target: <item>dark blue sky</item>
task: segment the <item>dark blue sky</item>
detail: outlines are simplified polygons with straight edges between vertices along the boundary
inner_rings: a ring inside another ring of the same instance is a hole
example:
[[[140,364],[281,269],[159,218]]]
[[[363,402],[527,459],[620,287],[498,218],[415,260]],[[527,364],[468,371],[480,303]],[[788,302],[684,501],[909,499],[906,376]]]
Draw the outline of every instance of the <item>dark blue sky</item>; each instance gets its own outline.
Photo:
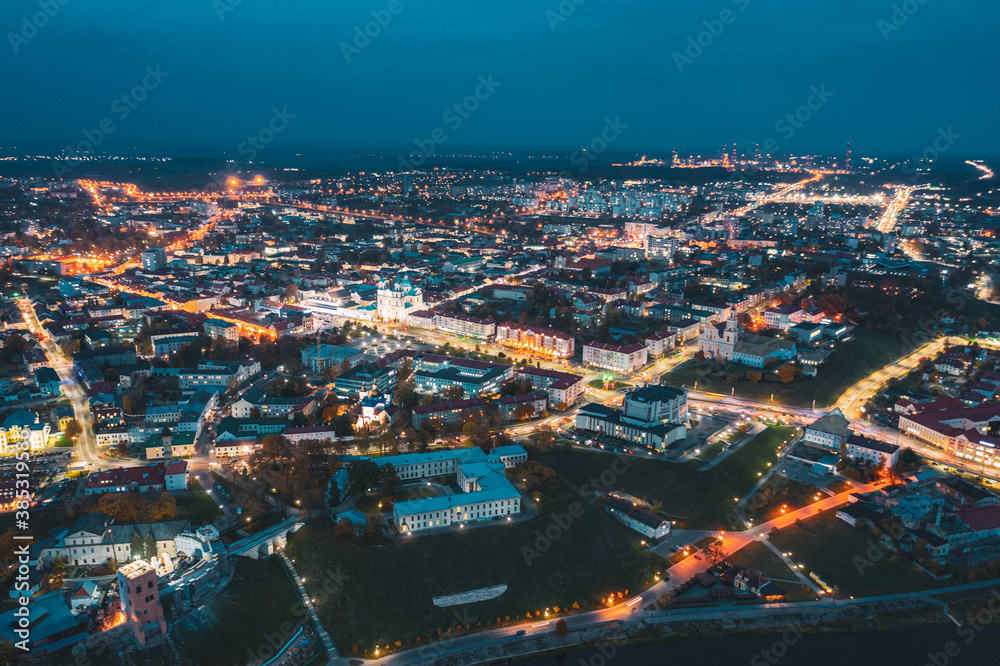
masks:
[[[0,144],[6,149],[75,144],[107,117],[114,126],[100,148],[204,145],[234,153],[242,141],[269,125],[275,107],[295,115],[264,150],[345,146],[400,147],[444,133],[441,150],[463,147],[576,147],[600,136],[608,117],[626,124],[613,148],[658,153],[672,148],[713,149],[736,140],[763,143],[771,137],[782,151],[841,151],[848,140],[856,154],[914,154],[932,145],[940,127],[958,135],[950,154],[982,156],[1000,153],[1000,126],[997,122],[1000,3],[980,0],[710,0],[397,0],[401,9],[348,63],[342,49],[390,0],[69,0],[34,33],[23,21],[40,11],[38,0],[5,0],[0,24],[5,36],[0,48]],[[702,34],[702,52],[679,66],[675,57],[725,10],[730,24],[712,24],[719,35]],[[464,116],[446,111],[477,92],[479,77],[490,77],[501,85],[491,92],[479,87],[478,108]],[[122,118],[124,105],[113,100],[144,82],[152,89]],[[806,122],[776,124],[812,100]],[[169,74],[157,84],[145,74],[147,65]],[[824,88],[833,95],[821,101],[809,91]],[[912,10],[892,22],[894,5]]]

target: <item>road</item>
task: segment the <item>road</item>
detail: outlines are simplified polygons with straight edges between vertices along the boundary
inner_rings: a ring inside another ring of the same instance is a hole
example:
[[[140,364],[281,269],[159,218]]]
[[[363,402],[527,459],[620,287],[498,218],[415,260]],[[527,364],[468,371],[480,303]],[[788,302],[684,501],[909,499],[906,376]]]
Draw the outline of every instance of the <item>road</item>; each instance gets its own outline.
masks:
[[[70,401],[74,412],[74,417],[82,428],[81,434],[77,437],[74,445],[79,459],[88,464],[90,469],[101,469],[130,464],[126,461],[113,462],[105,457],[99,452],[92,425],[92,417],[86,392],[78,380],[71,361],[66,356],[47,331],[41,326],[29,299],[24,298],[18,301],[18,305],[30,330],[45,353],[50,366],[55,370],[60,379],[62,390]]]

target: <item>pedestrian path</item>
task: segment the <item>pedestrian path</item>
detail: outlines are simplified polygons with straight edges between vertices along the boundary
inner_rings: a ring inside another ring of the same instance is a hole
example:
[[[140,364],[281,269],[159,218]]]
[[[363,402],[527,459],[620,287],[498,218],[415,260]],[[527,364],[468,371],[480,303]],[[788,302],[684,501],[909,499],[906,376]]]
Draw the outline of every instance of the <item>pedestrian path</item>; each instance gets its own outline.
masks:
[[[301,598],[303,604],[313,625],[314,629],[322,644],[326,653],[328,660],[333,661],[340,658],[340,656],[333,643],[331,638],[321,622],[313,604],[292,561],[282,550],[279,555],[288,570]]]

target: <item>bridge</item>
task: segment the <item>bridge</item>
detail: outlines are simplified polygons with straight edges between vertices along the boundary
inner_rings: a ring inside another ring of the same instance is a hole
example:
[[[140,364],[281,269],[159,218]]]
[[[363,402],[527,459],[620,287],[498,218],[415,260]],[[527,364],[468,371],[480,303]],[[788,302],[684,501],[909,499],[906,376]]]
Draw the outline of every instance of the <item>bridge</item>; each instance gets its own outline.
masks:
[[[287,543],[287,535],[298,530],[305,523],[295,518],[291,518],[257,533],[248,536],[227,546],[227,554],[245,556],[254,559],[259,559],[274,554],[277,550],[285,547]]]

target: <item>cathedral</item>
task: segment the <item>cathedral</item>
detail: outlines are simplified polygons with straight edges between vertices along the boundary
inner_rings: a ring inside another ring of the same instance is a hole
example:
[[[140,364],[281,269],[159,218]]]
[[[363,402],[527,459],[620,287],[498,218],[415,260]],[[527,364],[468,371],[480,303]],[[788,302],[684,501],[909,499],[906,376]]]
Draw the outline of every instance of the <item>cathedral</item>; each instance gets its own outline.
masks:
[[[379,282],[377,292],[377,316],[381,321],[406,323],[410,313],[416,312],[426,309],[421,289],[414,286],[407,277],[402,277],[393,283],[387,279]]]
[[[794,341],[774,338],[747,333],[742,330],[734,313],[724,324],[706,325],[699,335],[698,344],[698,351],[703,352],[706,358],[727,362],[732,362],[756,368],[764,368],[768,361],[793,360],[797,357],[797,350]]]

